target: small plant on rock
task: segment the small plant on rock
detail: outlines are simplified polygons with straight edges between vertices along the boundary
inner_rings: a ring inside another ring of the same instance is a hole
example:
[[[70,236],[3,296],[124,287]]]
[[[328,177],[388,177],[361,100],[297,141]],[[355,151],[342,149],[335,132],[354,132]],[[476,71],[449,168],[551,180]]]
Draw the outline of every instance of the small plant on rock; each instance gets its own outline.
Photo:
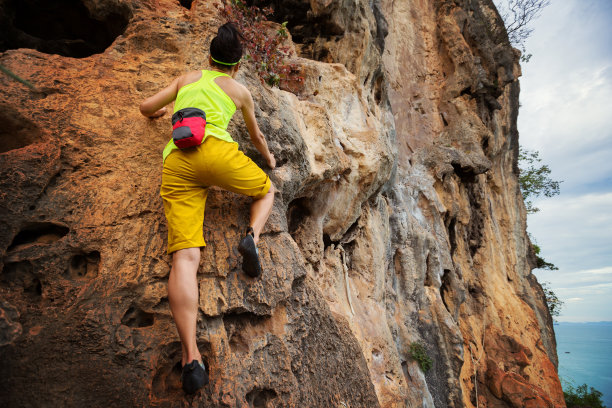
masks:
[[[525,203],[526,209],[528,214],[538,212],[539,208],[535,207],[532,200],[540,196],[553,197],[560,193],[560,185],[561,181],[555,181],[550,177],[551,171],[548,165],[541,164],[541,159],[538,151],[525,149],[520,145],[518,158],[519,170],[519,186]]]
[[[410,343],[410,349],[409,349],[411,357],[418,363],[422,371],[425,372],[429,370],[432,366],[433,362],[431,358],[428,355],[424,346],[417,342]]]
[[[541,248],[536,244],[532,242],[532,246],[535,254],[536,256],[536,268],[539,269],[551,270],[551,271],[555,270],[559,270],[557,266],[551,263],[546,261],[545,259],[540,256]],[[529,239],[532,239],[531,235]]]
[[[560,316],[561,312],[561,308],[563,307],[564,302],[558,298],[554,291],[550,287],[550,282],[543,282],[541,285],[544,292],[545,296],[546,303],[550,313],[553,318]]]

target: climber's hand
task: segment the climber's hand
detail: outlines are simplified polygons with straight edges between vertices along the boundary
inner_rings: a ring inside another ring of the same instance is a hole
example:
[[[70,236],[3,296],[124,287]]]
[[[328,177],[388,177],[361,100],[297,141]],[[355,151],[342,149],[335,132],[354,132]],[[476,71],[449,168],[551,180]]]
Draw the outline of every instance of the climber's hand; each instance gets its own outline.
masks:
[[[267,161],[267,165],[272,169],[274,169],[276,165],[276,161],[274,156],[271,152]]]

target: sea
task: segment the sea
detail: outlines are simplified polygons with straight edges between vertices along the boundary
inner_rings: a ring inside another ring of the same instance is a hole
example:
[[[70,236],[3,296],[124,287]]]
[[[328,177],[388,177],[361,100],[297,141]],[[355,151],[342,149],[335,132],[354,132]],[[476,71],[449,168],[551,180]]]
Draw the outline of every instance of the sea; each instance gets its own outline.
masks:
[[[612,322],[597,322],[581,323],[555,322],[554,327],[557,343],[557,350],[559,361],[559,376],[565,390],[568,383],[576,387],[585,383],[603,393],[602,399],[606,408],[612,408]]]

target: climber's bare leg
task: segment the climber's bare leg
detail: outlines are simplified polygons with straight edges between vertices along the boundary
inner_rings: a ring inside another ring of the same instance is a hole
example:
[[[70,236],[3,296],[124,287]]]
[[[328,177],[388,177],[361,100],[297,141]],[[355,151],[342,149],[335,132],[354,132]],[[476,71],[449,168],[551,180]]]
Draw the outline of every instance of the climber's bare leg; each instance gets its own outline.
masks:
[[[252,202],[250,210],[250,225],[254,231],[254,241],[256,245],[259,240],[259,236],[271,212],[273,206],[275,189],[272,184],[267,194],[263,197]]]
[[[196,334],[196,326],[198,310],[198,297],[199,293],[196,274],[198,269],[200,258],[200,247],[182,249],[174,252],[172,266],[168,283],[168,295],[171,311],[178,331],[182,346],[182,366],[194,360],[202,361],[201,355],[197,347]]]

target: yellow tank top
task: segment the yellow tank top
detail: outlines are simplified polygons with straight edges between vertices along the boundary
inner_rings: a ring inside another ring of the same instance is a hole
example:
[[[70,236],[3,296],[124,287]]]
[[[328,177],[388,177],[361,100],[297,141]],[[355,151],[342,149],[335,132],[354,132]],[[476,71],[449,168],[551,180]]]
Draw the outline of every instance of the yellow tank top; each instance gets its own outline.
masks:
[[[231,136],[226,130],[230,120],[236,110],[236,106],[232,100],[214,81],[215,78],[229,75],[216,71],[202,70],[202,77],[197,81],[186,85],[180,88],[177,95],[174,107],[174,113],[183,108],[192,107],[203,110],[206,114],[206,127],[204,141],[207,137],[212,136],[228,142],[235,143]],[[174,150],[178,148],[171,139],[163,151],[163,161]]]

